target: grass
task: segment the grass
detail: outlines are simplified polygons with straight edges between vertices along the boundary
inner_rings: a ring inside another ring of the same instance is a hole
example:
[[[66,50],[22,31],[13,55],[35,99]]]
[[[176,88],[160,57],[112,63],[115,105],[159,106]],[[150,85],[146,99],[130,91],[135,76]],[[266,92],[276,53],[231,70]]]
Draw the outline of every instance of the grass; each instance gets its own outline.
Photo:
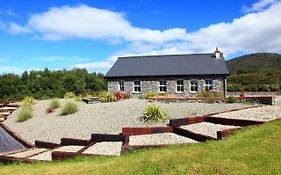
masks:
[[[22,122],[27,120],[31,118],[32,118],[32,104],[28,103],[24,103],[21,108],[18,114],[17,113],[17,117],[16,121],[18,122]]]
[[[1,174],[24,174],[32,175],[38,174],[42,175],[47,174],[63,174],[67,175],[82,174],[167,174],[280,174],[281,170],[281,142],[280,138],[281,132],[281,121],[263,124],[263,126],[246,128],[239,131],[225,140],[221,141],[211,141],[199,144],[175,146],[160,148],[137,150],[136,152],[126,153],[120,157],[80,157],[68,160],[46,163],[40,163],[26,164],[22,163],[4,166],[0,166],[0,170]]]
[[[63,107],[61,111],[61,115],[65,115],[72,114],[78,111],[79,109],[77,104],[73,102],[67,102]]]
[[[61,104],[59,100],[57,99],[53,99],[52,101],[51,99],[50,106],[52,108],[57,109],[61,107]]]

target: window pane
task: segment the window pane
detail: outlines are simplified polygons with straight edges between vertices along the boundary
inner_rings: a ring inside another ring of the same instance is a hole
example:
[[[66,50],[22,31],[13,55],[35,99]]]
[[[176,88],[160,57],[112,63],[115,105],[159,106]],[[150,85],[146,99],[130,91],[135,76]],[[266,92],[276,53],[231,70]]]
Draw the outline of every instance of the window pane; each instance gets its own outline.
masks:
[[[162,85],[166,85],[166,81],[159,81],[159,84]]]
[[[183,80],[177,80],[177,85],[183,85]]]
[[[213,89],[213,80],[209,79],[207,80],[205,80],[205,90],[208,91]]]
[[[190,80],[190,91],[193,92],[197,92],[198,90],[198,80]]]
[[[125,91],[125,82],[124,81],[120,81],[119,84],[120,89],[118,90],[122,91]]]
[[[134,92],[141,92],[141,87],[140,86],[141,82],[138,80],[139,81],[134,81]]]
[[[134,81],[134,85],[140,85],[140,81]]]

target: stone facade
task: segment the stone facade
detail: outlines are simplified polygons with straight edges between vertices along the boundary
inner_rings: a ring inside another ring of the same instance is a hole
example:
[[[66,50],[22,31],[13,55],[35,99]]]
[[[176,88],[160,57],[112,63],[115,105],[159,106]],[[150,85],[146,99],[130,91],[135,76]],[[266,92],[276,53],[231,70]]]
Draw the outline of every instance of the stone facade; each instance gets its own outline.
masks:
[[[128,77],[120,78],[113,78],[107,79],[108,83],[108,92],[114,93],[112,92],[120,91],[120,87],[119,83],[120,81],[124,81],[125,86],[124,87],[124,91],[130,93],[134,95],[141,95],[148,92],[155,92],[160,93],[160,85],[159,81],[166,81],[166,85],[167,91],[162,93],[166,93],[171,95],[184,96],[195,96],[199,93],[205,90],[205,80],[212,80],[213,82],[213,86],[212,91],[216,92],[220,92],[226,96],[226,77],[224,76],[217,76],[201,77],[182,76],[178,77],[136,77],[132,78]],[[190,81],[193,80],[197,80],[198,82],[198,88],[197,92],[191,92]],[[141,92],[134,92],[134,81],[135,81],[137,80],[141,81]],[[177,80],[183,80],[183,92],[177,92]]]

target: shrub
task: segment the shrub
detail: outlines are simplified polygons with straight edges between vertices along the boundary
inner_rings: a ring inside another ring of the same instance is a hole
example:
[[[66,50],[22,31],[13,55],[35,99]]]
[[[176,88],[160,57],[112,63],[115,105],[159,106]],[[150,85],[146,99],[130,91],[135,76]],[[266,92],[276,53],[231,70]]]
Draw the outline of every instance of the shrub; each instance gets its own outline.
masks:
[[[144,99],[148,99],[148,98],[157,96],[157,93],[153,92],[148,92],[144,94]]]
[[[228,84],[227,86],[227,90],[230,92],[234,92],[241,91],[243,89],[241,85],[235,84]]]
[[[115,96],[117,100],[123,100],[125,97],[125,93],[121,91],[117,91],[119,92],[114,92],[114,96]]]
[[[27,120],[31,118],[32,118],[32,104],[30,103],[24,103],[21,108],[17,116],[17,117],[16,121],[18,122],[22,122]]]
[[[124,94],[124,99],[130,99],[132,96],[133,95],[129,92],[128,92]]]
[[[238,99],[236,97],[230,96],[227,98],[227,103],[233,103],[237,102]]]
[[[214,97],[214,93],[210,91],[200,91],[202,92],[198,93],[197,97]]]
[[[75,101],[79,102],[83,102],[81,95],[75,97]]]
[[[65,115],[72,114],[78,111],[79,109],[77,104],[73,102],[67,102],[63,107],[61,113],[61,115]]]
[[[244,90],[247,91],[251,91],[255,92],[258,91],[258,85],[246,85],[245,87],[244,85]]]
[[[29,104],[33,105],[37,103],[35,99],[31,96],[27,96],[27,98],[26,96],[22,102],[23,106],[25,104]]]
[[[68,92],[64,94],[64,98],[67,99],[76,97],[76,95],[72,92]]]
[[[269,90],[269,85],[265,84],[261,84],[263,85],[259,85],[258,88],[259,91],[269,91],[270,89]]]
[[[224,97],[223,93],[219,92],[214,92],[214,97]]]
[[[239,94],[240,97],[244,97],[245,95],[245,93],[243,89]]]
[[[209,99],[208,98],[207,103],[212,104],[216,102],[214,99]]]
[[[102,103],[111,102],[116,102],[117,100],[115,96],[114,95],[114,94],[106,92],[102,93],[99,95],[99,98]]]
[[[273,84],[271,85],[270,85],[269,89],[270,87],[270,91],[278,91],[280,89],[279,85]]]
[[[47,114],[55,112],[55,108],[51,107],[50,107],[46,109],[46,112]]]
[[[138,99],[144,99],[144,95],[140,95],[139,97],[138,95]]]
[[[50,107],[56,109],[61,107],[61,104],[59,100],[57,99],[53,99],[52,101],[51,99],[50,106]]]
[[[165,112],[161,111],[160,107],[155,104],[148,104],[147,108],[144,110],[142,118],[142,121],[147,122],[157,122],[162,121],[167,119],[167,114]]]
[[[86,94],[85,97],[88,98],[92,98],[94,97],[90,94]]]
[[[169,94],[165,93],[158,93],[158,96],[167,96]]]

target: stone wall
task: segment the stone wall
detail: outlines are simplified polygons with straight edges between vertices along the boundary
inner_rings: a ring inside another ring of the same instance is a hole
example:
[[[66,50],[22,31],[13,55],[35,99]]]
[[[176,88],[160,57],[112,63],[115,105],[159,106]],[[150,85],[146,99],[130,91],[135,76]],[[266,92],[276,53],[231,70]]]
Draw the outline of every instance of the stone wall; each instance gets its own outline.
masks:
[[[227,82],[225,81],[225,77],[220,77],[216,76],[210,77],[192,77],[188,76],[190,77],[152,77],[122,78],[112,78],[107,80],[108,84],[108,92],[112,93],[120,90],[119,83],[122,80],[126,81],[125,82],[125,92],[128,92],[133,94],[134,95],[140,95],[149,92],[155,92],[160,93],[159,82],[161,80],[165,80],[167,85],[167,94],[175,95],[180,96],[195,96],[199,93],[203,91],[204,91],[204,83],[205,79],[212,79],[213,81],[213,91],[216,92],[224,93],[226,85],[223,84]],[[198,91],[195,93],[190,91],[190,80],[194,80],[192,79],[198,80]],[[140,80],[141,82],[141,93],[137,93],[133,91],[134,85],[134,81],[136,80]],[[176,86],[177,80],[183,80],[184,87],[184,91],[182,92],[177,92],[176,90]]]

